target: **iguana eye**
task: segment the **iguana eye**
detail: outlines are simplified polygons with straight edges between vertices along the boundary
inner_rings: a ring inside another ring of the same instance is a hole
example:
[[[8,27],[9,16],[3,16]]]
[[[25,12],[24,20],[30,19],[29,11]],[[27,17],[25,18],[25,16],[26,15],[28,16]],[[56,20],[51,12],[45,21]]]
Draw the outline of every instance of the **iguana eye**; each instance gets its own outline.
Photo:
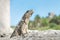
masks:
[[[30,11],[25,12],[28,13]]]

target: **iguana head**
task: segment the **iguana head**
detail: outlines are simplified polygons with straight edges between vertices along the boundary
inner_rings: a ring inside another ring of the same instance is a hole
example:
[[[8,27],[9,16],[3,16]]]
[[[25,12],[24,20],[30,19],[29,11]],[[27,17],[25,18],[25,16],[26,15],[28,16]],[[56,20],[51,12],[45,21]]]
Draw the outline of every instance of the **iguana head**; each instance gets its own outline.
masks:
[[[25,14],[26,19],[27,18],[31,18],[29,17],[33,14],[33,10],[27,10]]]

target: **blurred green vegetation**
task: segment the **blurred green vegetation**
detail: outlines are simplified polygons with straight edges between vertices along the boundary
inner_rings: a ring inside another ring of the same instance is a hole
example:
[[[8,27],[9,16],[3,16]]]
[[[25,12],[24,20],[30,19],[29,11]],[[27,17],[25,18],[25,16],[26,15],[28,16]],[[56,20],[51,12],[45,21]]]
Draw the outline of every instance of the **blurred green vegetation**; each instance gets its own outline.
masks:
[[[50,30],[48,29],[60,30],[60,15],[56,16],[55,14],[52,18],[48,17],[41,17],[38,15],[36,15],[33,21],[31,20],[29,21],[28,28],[32,30]],[[16,27],[12,26],[10,27],[14,28]]]
[[[48,17],[41,17],[38,15],[36,15],[34,20],[32,21],[31,19],[28,26],[29,26],[29,29],[36,30],[47,30],[51,29],[60,30],[60,15],[56,16],[55,14],[52,18]]]

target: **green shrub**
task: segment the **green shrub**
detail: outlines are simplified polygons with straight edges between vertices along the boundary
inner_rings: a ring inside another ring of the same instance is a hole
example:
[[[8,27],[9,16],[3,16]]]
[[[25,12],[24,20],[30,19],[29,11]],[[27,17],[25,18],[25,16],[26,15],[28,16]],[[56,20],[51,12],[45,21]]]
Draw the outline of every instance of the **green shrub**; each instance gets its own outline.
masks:
[[[60,30],[60,25],[57,25],[57,26],[52,29],[59,30]]]
[[[42,22],[42,26],[48,26],[49,24],[47,19],[43,19]]]
[[[50,23],[49,27],[52,28],[58,26],[54,23]]]

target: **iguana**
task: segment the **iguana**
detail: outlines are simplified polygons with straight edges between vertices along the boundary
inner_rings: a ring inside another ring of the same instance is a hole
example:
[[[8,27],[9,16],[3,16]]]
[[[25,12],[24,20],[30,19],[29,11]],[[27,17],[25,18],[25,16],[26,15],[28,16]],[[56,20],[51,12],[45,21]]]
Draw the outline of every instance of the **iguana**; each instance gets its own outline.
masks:
[[[28,25],[30,16],[33,14],[33,10],[30,10],[26,11],[26,12],[22,18],[22,19],[18,24],[15,29],[10,38],[14,36],[24,35],[24,34],[28,33]]]

